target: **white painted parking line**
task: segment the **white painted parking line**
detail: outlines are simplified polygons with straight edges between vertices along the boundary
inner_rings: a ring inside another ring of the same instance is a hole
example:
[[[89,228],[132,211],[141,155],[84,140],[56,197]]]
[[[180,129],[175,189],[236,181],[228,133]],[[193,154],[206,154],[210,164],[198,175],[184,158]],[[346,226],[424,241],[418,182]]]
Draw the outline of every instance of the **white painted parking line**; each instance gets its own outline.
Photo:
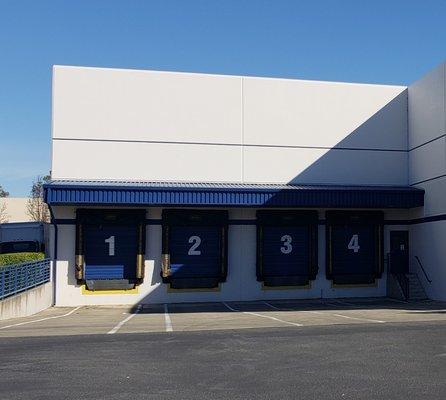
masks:
[[[165,327],[165,331],[168,332],[173,332],[173,328],[171,320],[169,313],[167,304],[164,304],[164,309]]]
[[[230,306],[225,302],[223,302],[221,303],[231,311],[236,312],[240,312],[240,310],[235,309]]]
[[[322,312],[313,310],[304,310],[296,308],[292,308],[278,307],[268,302],[264,301],[263,300],[263,304],[267,305],[269,307],[278,311],[287,311],[292,312],[307,313],[311,313],[322,314]]]
[[[347,301],[335,300],[329,300],[331,301],[326,303],[329,305],[333,305],[333,303],[346,306],[357,308],[364,308],[352,303],[351,303]]]
[[[385,323],[386,321],[372,319],[361,317],[354,317],[336,313],[330,313],[330,315],[331,315],[342,318],[363,321],[377,323]],[[336,300],[330,303],[328,301],[326,304],[333,307],[337,307],[337,305],[332,303],[335,302],[338,304],[345,305],[352,307],[356,309],[364,309],[360,307],[358,307],[352,303],[337,301],[339,300]]]
[[[399,303],[403,303],[407,304],[409,302],[402,300],[390,298],[386,298],[386,301],[389,301]]]
[[[376,323],[385,323],[386,321],[370,319],[361,317],[356,317],[348,316],[340,314],[335,313],[331,313],[328,315],[331,315],[339,317],[348,319],[364,321]]]
[[[272,304],[265,301],[263,301],[263,303],[273,309],[280,311],[286,311],[304,313],[311,313],[320,314],[324,314],[324,313],[320,311],[310,310],[303,310],[287,308],[280,308],[273,305]]]
[[[263,303],[273,309],[280,311],[286,311],[304,313],[311,313],[316,314],[327,315],[327,312],[312,310],[306,310],[287,308],[280,308],[272,304],[265,301]]]
[[[244,311],[236,309],[230,306],[225,302],[221,303],[226,306],[230,311],[236,312],[240,312],[246,314],[255,316],[269,319],[283,323],[295,326],[299,326],[300,327],[304,325],[300,324],[283,320],[278,318],[261,314],[260,314],[253,312]]]
[[[263,301],[263,303],[273,309],[280,311],[296,311],[302,313],[311,313],[323,315],[329,315],[333,316],[347,319],[360,320],[368,322],[381,323],[385,323],[386,321],[372,319],[360,317],[353,317],[340,314],[336,313],[326,312],[311,310],[301,310],[303,311],[296,310],[279,308],[265,301]],[[333,304],[328,304],[331,305]]]
[[[142,307],[143,306],[139,305],[138,306],[134,313],[130,315],[120,322],[113,328],[108,332],[106,333],[109,334],[114,334],[126,323],[130,320],[137,314],[139,313]]]
[[[271,304],[266,301],[263,301],[262,303],[275,310],[282,311],[289,311],[288,309],[280,308],[277,307]]]
[[[0,327],[0,331],[1,330],[13,327],[20,326],[33,323],[59,318],[66,317],[72,314],[76,311],[80,309],[83,306],[79,306],[77,307],[65,314],[56,316],[42,318],[40,319],[23,322],[6,326]]]
[[[342,300],[331,300],[328,302],[326,302],[327,305],[336,307],[337,304],[340,305],[346,306],[350,308],[361,309],[365,309],[376,308],[377,304],[378,306],[380,304],[374,303],[364,304],[360,305],[346,301]]]

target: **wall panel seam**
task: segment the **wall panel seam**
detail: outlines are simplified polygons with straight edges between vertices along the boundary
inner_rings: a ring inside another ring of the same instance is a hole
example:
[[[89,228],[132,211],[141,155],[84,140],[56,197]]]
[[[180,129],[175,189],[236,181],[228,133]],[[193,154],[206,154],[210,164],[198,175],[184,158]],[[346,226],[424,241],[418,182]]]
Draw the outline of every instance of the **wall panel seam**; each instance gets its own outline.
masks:
[[[245,78],[241,77],[241,182],[244,183],[245,181],[245,174],[244,167],[245,169],[244,156],[244,105],[244,91],[243,89],[244,79]]]
[[[339,147],[321,146],[288,145],[264,144],[248,144],[209,142],[197,142],[163,141],[136,140],[114,139],[91,139],[69,138],[53,138],[53,140],[60,141],[98,142],[106,142],[129,143],[165,144],[172,145],[192,145],[215,146],[244,147],[274,148],[299,149],[309,149],[332,150],[362,151],[392,152],[406,153],[407,149],[396,149],[374,148]]]
[[[446,133],[444,133],[437,137],[414,147],[408,150],[408,152],[410,152],[426,145],[443,138],[446,137]]]
[[[431,181],[438,179],[440,179],[446,177],[446,174],[441,174],[443,175],[440,175],[430,178],[424,180],[418,181],[414,183],[410,184],[410,186],[414,186],[417,185]]]

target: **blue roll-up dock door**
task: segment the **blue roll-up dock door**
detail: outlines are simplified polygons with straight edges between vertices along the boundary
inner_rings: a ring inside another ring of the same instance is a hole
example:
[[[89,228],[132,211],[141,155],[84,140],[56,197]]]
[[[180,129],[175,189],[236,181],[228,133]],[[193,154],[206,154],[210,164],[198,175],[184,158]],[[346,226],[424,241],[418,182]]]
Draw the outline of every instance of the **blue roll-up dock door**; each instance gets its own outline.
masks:
[[[164,210],[163,215],[163,262],[162,275],[164,283],[169,283],[171,288],[176,289],[213,288],[218,287],[219,283],[225,280],[227,272],[227,211],[179,210]]]
[[[86,282],[88,288],[100,288],[104,289],[123,288],[127,289],[142,281],[144,251],[145,231],[144,219],[145,215],[144,211],[110,210],[81,210],[77,211],[76,265],[79,280]]]
[[[135,271],[137,247],[137,231],[135,226],[131,225],[93,224],[85,225],[84,231],[85,237],[85,279],[127,279],[132,280],[136,278],[136,271]]]
[[[327,224],[327,278],[332,280],[335,285],[355,285],[372,284],[381,277],[383,268],[383,213],[379,211],[361,212],[337,211],[329,211],[326,216]]]
[[[309,211],[257,211],[257,279],[267,287],[290,286],[307,286],[310,281],[315,279],[318,271],[317,262],[317,212]]]

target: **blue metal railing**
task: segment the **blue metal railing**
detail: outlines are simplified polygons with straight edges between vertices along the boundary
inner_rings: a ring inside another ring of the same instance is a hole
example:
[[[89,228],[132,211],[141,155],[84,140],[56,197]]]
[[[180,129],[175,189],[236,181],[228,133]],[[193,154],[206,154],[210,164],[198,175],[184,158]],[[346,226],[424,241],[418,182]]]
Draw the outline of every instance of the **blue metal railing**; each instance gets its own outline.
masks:
[[[17,264],[0,267],[0,300],[13,295],[27,290],[50,281],[50,258],[38,261]]]

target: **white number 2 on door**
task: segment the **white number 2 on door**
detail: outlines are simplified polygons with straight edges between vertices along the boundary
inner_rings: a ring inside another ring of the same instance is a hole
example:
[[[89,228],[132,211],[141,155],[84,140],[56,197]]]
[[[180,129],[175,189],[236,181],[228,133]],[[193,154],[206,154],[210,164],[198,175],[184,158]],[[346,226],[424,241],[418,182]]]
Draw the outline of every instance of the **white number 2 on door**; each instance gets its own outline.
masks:
[[[188,239],[188,241],[191,245],[192,244],[188,252],[188,255],[194,256],[197,255],[201,255],[201,251],[196,249],[200,246],[201,242],[201,238],[198,236],[194,236],[196,235],[192,236]]]

